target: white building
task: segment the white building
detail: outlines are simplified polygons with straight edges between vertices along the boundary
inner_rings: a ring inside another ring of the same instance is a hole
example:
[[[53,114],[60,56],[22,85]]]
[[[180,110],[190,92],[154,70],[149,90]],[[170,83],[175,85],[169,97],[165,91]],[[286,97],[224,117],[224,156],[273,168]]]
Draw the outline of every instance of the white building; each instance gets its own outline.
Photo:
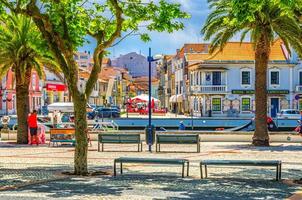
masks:
[[[190,105],[190,109],[194,111],[195,115],[202,116],[252,116],[255,109],[255,99],[254,95],[255,87],[255,65],[254,52],[252,43],[229,42],[226,46],[223,51],[211,56],[208,52],[201,53],[186,53],[185,57],[188,64],[189,76],[190,95],[189,99]],[[302,93],[302,66],[298,66],[293,62],[290,61],[286,49],[280,40],[277,40],[272,47],[268,69],[267,79],[268,93],[268,114],[274,117],[281,109],[294,108],[298,108],[298,102],[295,98],[296,94]],[[302,110],[302,101],[299,106]]]
[[[128,70],[130,75],[133,77],[148,76],[149,72],[148,64],[147,59],[146,57],[140,54],[134,53],[136,52],[132,52],[124,55],[121,55],[117,58],[113,60],[112,61],[112,65],[115,66],[123,68]],[[155,76],[156,74],[156,66],[154,62],[152,64],[152,76]]]

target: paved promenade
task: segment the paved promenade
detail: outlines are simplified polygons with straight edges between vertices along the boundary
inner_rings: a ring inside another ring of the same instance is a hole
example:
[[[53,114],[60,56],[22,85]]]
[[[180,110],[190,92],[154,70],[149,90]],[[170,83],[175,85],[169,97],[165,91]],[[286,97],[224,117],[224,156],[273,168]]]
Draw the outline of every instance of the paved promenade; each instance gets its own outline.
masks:
[[[296,179],[302,177],[302,144],[275,144],[268,148],[253,147],[246,143],[201,143],[201,153],[188,153],[196,150],[195,145],[176,145],[162,145],[162,153],[136,152],[137,145],[105,145],[106,152],[97,152],[97,146],[96,142],[89,149],[89,167],[91,171],[107,171],[110,175],[87,177],[68,177],[61,174],[62,171],[71,171],[73,166],[73,147],[27,146],[19,146],[9,143],[0,142],[0,191],[0,199],[24,200],[41,199],[167,199],[207,199],[211,200],[222,199],[287,199],[300,190],[300,186],[287,184],[285,181],[279,182],[274,181],[275,175],[275,169],[269,168],[247,167],[209,168],[209,179],[200,180],[199,161],[205,159],[277,159],[283,162],[282,178],[287,180]],[[181,179],[181,168],[177,166],[155,165],[125,164],[124,175],[115,177],[112,176],[113,159],[121,156],[138,157],[185,158],[190,160],[190,177]],[[148,149],[144,144],[144,150]]]

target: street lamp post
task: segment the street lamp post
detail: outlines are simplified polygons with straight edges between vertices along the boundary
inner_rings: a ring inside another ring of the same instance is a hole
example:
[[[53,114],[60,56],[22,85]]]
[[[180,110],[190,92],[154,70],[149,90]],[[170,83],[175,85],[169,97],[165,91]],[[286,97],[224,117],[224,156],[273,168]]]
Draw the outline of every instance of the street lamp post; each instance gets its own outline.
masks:
[[[149,117],[148,124],[148,139],[147,144],[148,142],[148,148],[151,153],[152,149],[152,145],[153,141],[152,132],[152,126],[151,122],[152,118],[151,101],[153,100],[151,100],[152,82],[152,76],[151,71],[152,73],[151,63],[160,59],[161,58],[153,58],[151,54],[151,48],[149,48],[149,55],[147,59],[147,60],[149,64],[149,84],[148,91],[149,89],[148,108],[148,113]]]
[[[148,58],[149,66],[149,89],[148,87],[149,92],[148,107],[149,120],[148,121],[148,130],[149,138],[148,136],[149,141],[148,142],[149,150],[151,153],[152,149],[152,130],[151,123],[152,117],[151,104],[151,100],[152,82],[151,77],[152,79],[151,70],[151,64],[153,60],[153,57],[151,55],[151,48],[149,48],[149,54]]]

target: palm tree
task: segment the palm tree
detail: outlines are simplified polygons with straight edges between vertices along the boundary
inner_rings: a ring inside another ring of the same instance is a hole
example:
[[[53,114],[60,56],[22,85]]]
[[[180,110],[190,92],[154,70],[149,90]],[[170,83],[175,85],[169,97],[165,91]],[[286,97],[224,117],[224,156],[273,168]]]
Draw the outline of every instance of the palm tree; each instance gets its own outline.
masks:
[[[255,119],[256,127],[253,138],[253,144],[257,146],[269,146],[269,138],[266,121],[267,113],[267,70],[270,54],[272,44],[277,37],[281,39],[290,52],[290,45],[302,56],[302,31],[298,20],[294,12],[299,6],[298,0],[287,1],[277,0],[208,0],[212,10],[207,19],[202,31],[206,40],[211,40],[210,53],[213,54],[222,51],[227,42],[235,36],[241,34],[241,43],[249,34],[251,42],[254,44],[255,52],[255,63],[256,75],[255,88],[256,106]]]
[[[3,76],[10,70],[14,72],[16,87],[16,95],[18,124],[17,137],[17,143],[22,144],[27,143],[27,117],[29,110],[29,88],[32,70],[35,70],[42,79],[44,76],[44,66],[54,72],[59,72],[59,68],[50,55],[43,40],[42,40],[39,32],[32,20],[26,17],[19,15],[8,15],[0,17],[0,75]]]

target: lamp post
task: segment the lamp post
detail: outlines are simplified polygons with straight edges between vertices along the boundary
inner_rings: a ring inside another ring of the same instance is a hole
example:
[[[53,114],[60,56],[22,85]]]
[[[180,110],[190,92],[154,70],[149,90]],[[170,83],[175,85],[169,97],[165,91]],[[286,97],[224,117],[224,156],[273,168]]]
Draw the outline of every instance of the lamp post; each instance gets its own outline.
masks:
[[[148,113],[149,117],[148,124],[148,140],[147,140],[149,152],[153,151],[152,150],[152,145],[153,141],[152,132],[153,131],[151,126],[152,126],[151,122],[152,118],[151,101],[152,83],[152,76],[151,71],[152,73],[151,64],[151,63],[160,59],[161,59],[161,56],[156,58],[153,58],[151,54],[151,48],[149,48],[149,57],[148,55],[147,60],[149,64],[149,83],[148,91],[149,89],[148,106]]]

